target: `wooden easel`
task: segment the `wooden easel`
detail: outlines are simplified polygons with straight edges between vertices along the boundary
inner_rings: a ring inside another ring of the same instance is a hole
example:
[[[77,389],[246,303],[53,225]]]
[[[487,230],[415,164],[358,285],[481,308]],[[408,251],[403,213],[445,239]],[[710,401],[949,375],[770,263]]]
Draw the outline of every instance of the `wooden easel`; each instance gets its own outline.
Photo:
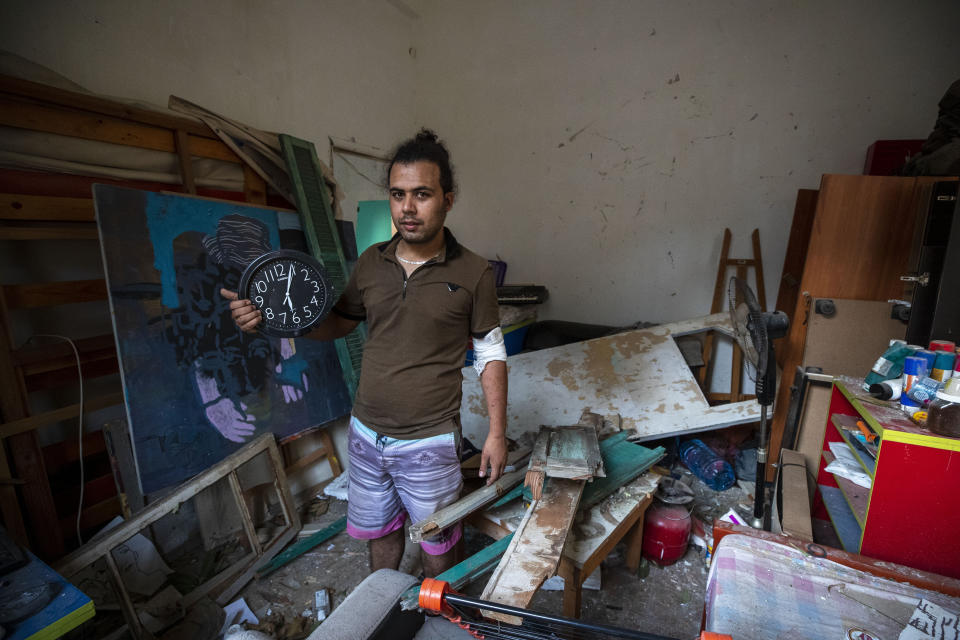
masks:
[[[729,258],[731,235],[730,229],[725,227],[713,299],[710,313],[717,313],[722,310],[728,287],[727,272],[730,267],[736,267],[736,277],[746,280],[748,267],[754,267],[756,279],[756,293],[761,309],[766,309],[759,231],[755,228],[751,236],[753,251],[753,259]],[[748,397],[740,393],[742,365],[742,353],[738,345],[734,341],[731,369],[731,389],[729,393],[712,393],[708,391],[711,378],[710,369],[714,345],[712,333],[707,333],[703,345],[703,365],[698,374],[698,382],[710,403],[723,402],[740,402]]]

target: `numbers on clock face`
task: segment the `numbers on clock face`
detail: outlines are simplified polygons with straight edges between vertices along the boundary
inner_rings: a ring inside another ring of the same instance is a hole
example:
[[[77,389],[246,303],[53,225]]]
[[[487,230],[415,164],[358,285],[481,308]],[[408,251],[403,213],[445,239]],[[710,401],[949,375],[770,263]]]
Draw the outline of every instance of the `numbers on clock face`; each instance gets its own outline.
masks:
[[[314,269],[293,259],[281,259],[267,263],[252,273],[248,287],[248,296],[263,313],[264,323],[271,328],[281,330],[294,330],[307,327],[320,318],[323,313],[326,302],[327,291],[321,275]]]

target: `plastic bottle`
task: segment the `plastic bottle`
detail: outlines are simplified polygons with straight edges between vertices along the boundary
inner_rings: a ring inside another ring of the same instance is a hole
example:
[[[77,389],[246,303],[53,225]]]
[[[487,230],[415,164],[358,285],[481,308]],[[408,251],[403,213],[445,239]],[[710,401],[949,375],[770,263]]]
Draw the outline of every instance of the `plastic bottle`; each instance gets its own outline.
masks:
[[[680,444],[679,450],[681,459],[690,471],[711,488],[716,491],[722,491],[731,487],[735,482],[735,476],[731,465],[721,458],[699,439],[692,439]]]
[[[922,406],[928,404],[935,396],[938,391],[943,387],[943,383],[930,377],[925,376],[915,381],[907,393],[909,397]]]
[[[914,354],[917,350],[907,345],[901,340],[892,340],[889,347],[877,361],[867,375],[863,386],[864,390],[869,390],[870,385],[892,379],[899,378],[903,372],[903,366],[905,358]]]
[[[928,406],[927,428],[937,434],[953,437],[960,437],[960,378],[951,378],[942,390],[938,391],[935,397]]]

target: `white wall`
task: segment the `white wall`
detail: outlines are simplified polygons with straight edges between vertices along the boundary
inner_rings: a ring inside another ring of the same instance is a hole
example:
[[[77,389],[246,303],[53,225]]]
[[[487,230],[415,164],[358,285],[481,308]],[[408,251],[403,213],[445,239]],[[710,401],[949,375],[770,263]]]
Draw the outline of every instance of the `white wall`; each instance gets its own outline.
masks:
[[[937,115],[936,103],[960,71],[959,3],[875,1],[750,2],[745,0],[705,2],[602,1],[452,2],[426,0],[419,4],[417,123],[431,126],[449,141],[463,189],[448,222],[467,245],[490,258],[497,252],[508,264],[507,281],[547,284],[552,297],[540,317],[614,324],[692,318],[709,312],[723,227],[730,227],[734,236],[732,257],[749,257],[751,230],[760,228],[768,303],[775,302],[797,188],[817,188],[822,173],[861,173],[867,146],[876,139],[926,138]]]
[[[59,72],[91,91],[165,105],[171,93],[258,128],[289,133],[315,142],[320,158],[328,158],[328,136],[350,139],[372,146],[389,147],[400,133],[410,129],[414,120],[415,59],[410,55],[413,20],[383,0],[316,2],[286,0],[123,1],[4,0],[0,12],[0,47]]]
[[[9,0],[2,5],[1,46],[59,72],[94,91],[163,103],[171,92],[260,128],[289,132],[314,141],[325,158],[328,136],[386,150],[420,124],[435,127],[451,146],[463,191],[448,223],[469,247],[509,262],[508,281],[545,283],[552,294],[540,317],[615,324],[693,317],[708,312],[723,226],[734,230],[733,256],[750,255],[749,233],[760,228],[769,301],[774,301],[797,188],[816,188],[822,172],[860,172],[866,148],[876,138],[925,138],[936,116],[936,102],[958,73],[960,2],[928,0],[907,5],[893,0],[748,2],[550,1],[382,0],[323,2],[213,0],[209,2],[74,2]]]

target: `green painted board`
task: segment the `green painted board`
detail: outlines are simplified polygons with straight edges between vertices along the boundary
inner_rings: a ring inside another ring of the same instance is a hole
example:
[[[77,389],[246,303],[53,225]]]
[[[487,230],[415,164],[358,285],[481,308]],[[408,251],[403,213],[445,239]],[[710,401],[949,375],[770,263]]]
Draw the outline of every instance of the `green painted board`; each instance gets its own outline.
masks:
[[[297,208],[301,215],[304,232],[311,254],[322,263],[330,279],[337,296],[344,291],[349,274],[327,189],[313,143],[280,133],[280,140],[291,179]],[[354,397],[359,380],[364,336],[362,328],[358,328],[347,336],[336,340],[335,344],[345,383],[352,399]]]
[[[605,449],[601,445],[601,454],[603,458],[606,477],[596,478],[585,486],[580,503],[580,510],[587,509],[596,504],[642,474],[664,457],[666,451],[662,446],[652,450],[641,445],[629,442],[624,439]]]
[[[581,497],[580,508],[585,509],[599,502],[622,486],[633,480],[663,458],[665,451],[662,446],[652,450],[643,446],[626,441],[629,432],[622,431],[600,442],[600,448],[606,474],[606,478],[597,478],[587,484]],[[491,505],[491,509],[501,506],[522,495],[527,502],[533,499],[529,488],[520,484]]]
[[[514,534],[512,532],[446,571],[438,575],[435,579],[448,582],[453,589],[458,589],[468,584],[478,577],[495,568],[509,545]],[[417,607],[418,598],[420,587],[416,585],[407,590],[401,597],[401,607],[406,611]]]
[[[258,576],[262,577],[267,575],[294,560],[301,555],[346,529],[346,515],[332,524],[294,544],[278,555],[269,563],[257,571]]]
[[[357,248],[359,254],[369,247],[380,242],[389,241],[392,236],[392,222],[389,204],[389,200],[358,201],[356,232]]]

